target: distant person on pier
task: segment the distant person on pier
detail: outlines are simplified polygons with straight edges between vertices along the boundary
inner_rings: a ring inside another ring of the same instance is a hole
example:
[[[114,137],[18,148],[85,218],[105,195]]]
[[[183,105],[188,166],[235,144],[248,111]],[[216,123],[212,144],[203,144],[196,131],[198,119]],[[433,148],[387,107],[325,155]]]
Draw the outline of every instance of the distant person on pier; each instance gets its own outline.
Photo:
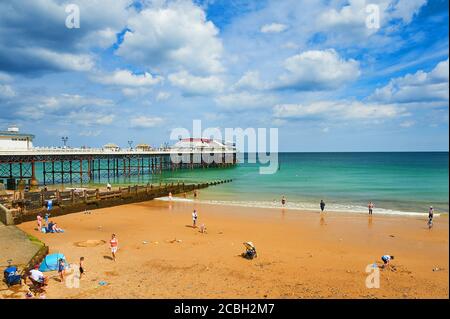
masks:
[[[325,203],[322,199],[320,202],[320,206],[321,212],[323,212],[325,207]]]

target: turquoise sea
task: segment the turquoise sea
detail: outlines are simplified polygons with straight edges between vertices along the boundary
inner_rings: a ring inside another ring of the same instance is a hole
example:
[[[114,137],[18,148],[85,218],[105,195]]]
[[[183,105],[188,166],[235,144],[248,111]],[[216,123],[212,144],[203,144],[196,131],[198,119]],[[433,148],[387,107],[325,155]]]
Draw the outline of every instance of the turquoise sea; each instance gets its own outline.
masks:
[[[378,153],[278,153],[279,169],[274,175],[259,175],[259,164],[240,163],[235,168],[187,170],[164,174],[164,179],[170,181],[198,182],[203,180],[226,179],[231,178],[234,182],[202,190],[200,199],[208,202],[248,206],[271,207],[280,207],[280,196],[286,196],[288,202],[287,207],[294,209],[318,209],[320,200],[324,200],[329,210],[344,211],[367,212],[367,203],[372,200],[375,204],[375,213],[426,213],[431,204],[437,213],[449,213],[449,180],[448,171],[449,159],[448,152],[382,152]]]
[[[283,195],[287,197],[287,209],[319,209],[318,204],[322,198],[326,203],[326,209],[336,211],[367,212],[367,203],[372,200],[375,204],[375,213],[427,213],[429,205],[433,205],[437,213],[449,213],[449,178],[448,174],[449,156],[448,152],[381,152],[379,153],[278,153],[279,170],[273,175],[263,175],[259,173],[260,164],[251,164],[241,159],[239,164],[231,168],[180,170],[172,172],[165,172],[161,175],[124,178],[109,181],[113,184],[137,184],[167,182],[196,182],[226,179],[233,179],[232,183],[223,184],[202,190],[198,200],[219,204],[262,207],[280,207],[280,200]],[[38,166],[38,179],[42,182],[42,171]],[[106,183],[108,179],[102,178],[98,183]]]

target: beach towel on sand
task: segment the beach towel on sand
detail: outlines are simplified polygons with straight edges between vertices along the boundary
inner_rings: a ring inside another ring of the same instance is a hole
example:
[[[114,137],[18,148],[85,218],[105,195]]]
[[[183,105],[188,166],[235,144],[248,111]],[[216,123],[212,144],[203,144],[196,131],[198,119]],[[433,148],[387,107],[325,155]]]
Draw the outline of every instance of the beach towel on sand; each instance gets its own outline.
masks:
[[[45,272],[58,270],[58,263],[59,259],[63,259],[65,264],[65,266],[66,270],[69,266],[64,255],[60,253],[56,253],[54,254],[50,254],[46,256],[40,265],[39,269],[41,272]]]

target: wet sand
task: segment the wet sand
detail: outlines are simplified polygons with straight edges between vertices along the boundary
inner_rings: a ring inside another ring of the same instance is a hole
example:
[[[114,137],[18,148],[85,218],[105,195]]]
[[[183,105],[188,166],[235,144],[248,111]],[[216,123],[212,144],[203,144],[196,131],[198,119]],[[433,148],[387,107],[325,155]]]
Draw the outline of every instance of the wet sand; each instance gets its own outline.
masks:
[[[155,201],[127,205],[62,216],[52,219],[67,232],[59,234],[43,234],[34,230],[36,222],[21,223],[20,228],[44,241],[50,248],[50,253],[59,252],[64,253],[69,263],[78,263],[79,257],[84,256],[86,275],[81,279],[79,288],[69,288],[59,280],[56,272],[45,273],[51,276],[46,298],[448,298],[449,223],[447,215],[436,217],[433,230],[427,230],[426,218],[373,215],[371,221],[368,216],[360,214],[301,212],[292,210],[231,207],[185,202]],[[368,289],[365,284],[368,275],[365,271],[367,265],[378,262],[383,254],[394,255],[395,271],[380,270],[380,288]],[[258,259],[247,260],[239,256],[244,250],[243,241],[252,241],[258,249]],[[116,263],[111,260],[108,242],[112,233],[118,234],[119,246]],[[199,218],[198,225],[206,223],[208,234],[203,234],[191,227],[191,212],[194,207],[198,210]],[[108,285],[100,286],[99,281],[105,281]]]

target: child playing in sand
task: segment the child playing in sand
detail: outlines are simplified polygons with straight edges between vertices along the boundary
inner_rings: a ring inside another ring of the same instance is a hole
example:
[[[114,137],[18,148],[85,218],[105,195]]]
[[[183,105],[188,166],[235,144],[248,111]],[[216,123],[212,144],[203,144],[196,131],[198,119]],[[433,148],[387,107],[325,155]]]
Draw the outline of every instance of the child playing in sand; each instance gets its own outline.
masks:
[[[65,264],[63,259],[61,257],[58,262],[58,272],[60,276],[61,282],[65,281],[64,280],[65,268]]]
[[[116,261],[116,254],[118,247],[118,241],[115,234],[112,234],[112,237],[110,241],[110,246],[113,259],[113,261]]]
[[[81,278],[84,273],[84,257],[80,257],[79,266],[80,278],[81,280]]]
[[[390,266],[390,261],[394,259],[394,256],[390,255],[385,255],[381,257],[381,258],[383,262],[382,268],[384,268],[388,266]]]
[[[203,233],[207,233],[207,229],[205,224],[203,222],[200,227],[200,232]]]
[[[196,224],[198,217],[197,211],[194,209],[193,214],[192,212],[193,227],[196,228]]]

